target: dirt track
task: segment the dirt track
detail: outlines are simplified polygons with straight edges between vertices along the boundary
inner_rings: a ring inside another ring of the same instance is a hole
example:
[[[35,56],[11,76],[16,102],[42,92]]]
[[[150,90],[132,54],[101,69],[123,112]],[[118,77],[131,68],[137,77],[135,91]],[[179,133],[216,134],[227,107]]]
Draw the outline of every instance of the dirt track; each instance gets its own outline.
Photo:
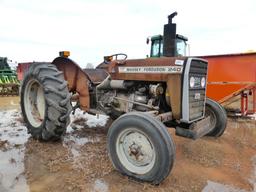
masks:
[[[112,166],[107,155],[106,146],[106,140],[107,126],[103,127],[89,128],[80,122],[79,125],[73,126],[76,129],[69,128],[67,133],[61,142],[51,143],[41,143],[32,139],[26,132],[26,128],[23,125],[18,105],[18,98],[11,97],[7,98],[0,98],[0,191],[59,191],[63,192],[70,191],[121,191],[125,192],[146,191],[184,191],[191,192],[195,191],[214,192],[220,191],[233,192],[246,191],[256,192],[256,120],[234,119],[229,119],[227,131],[221,138],[205,138],[195,141],[175,136],[173,128],[169,130],[175,141],[176,147],[176,160],[173,171],[166,180],[158,186],[153,186],[146,183],[141,183],[131,180],[115,171]]]

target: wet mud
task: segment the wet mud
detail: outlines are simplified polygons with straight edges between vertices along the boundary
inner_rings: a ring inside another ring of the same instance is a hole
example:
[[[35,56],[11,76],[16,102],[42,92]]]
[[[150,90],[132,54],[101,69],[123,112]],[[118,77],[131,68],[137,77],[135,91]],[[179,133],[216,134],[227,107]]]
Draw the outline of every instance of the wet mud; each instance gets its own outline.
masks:
[[[103,117],[98,118],[85,115],[79,110],[76,115],[72,117],[72,122],[62,140],[58,142],[39,142],[30,137],[23,123],[18,105],[8,106],[6,101],[10,102],[11,97],[4,101],[0,98],[0,116],[0,192],[22,191],[26,192],[31,191],[39,192],[43,191],[62,192],[74,191],[117,192],[157,191],[161,192],[178,191],[191,192],[195,191],[212,192],[222,191],[227,192],[252,192],[256,191],[256,121],[247,119],[235,118],[229,118],[227,130],[221,138],[213,138],[205,137],[195,141],[188,139],[175,136],[173,128],[168,131],[174,139],[176,146],[176,160],[172,171],[165,181],[158,186],[154,186],[147,183],[143,183],[135,181],[115,171],[108,157],[106,146],[106,139],[108,127],[111,123],[109,120],[105,126],[104,124],[107,119]],[[13,98],[13,104],[18,104],[18,98]]]

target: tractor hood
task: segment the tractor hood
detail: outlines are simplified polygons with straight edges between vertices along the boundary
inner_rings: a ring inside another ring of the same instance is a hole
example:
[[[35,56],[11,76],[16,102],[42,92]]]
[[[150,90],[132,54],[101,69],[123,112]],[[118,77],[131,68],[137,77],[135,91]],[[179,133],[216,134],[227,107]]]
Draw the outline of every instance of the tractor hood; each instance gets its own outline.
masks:
[[[114,60],[108,63],[104,63],[100,64],[97,68],[102,68],[108,71],[111,75],[112,79],[128,80],[132,80],[155,81],[166,81],[171,74],[182,74],[183,68],[183,64],[185,64],[187,58],[185,57],[162,57],[160,58],[153,58],[125,60]]]

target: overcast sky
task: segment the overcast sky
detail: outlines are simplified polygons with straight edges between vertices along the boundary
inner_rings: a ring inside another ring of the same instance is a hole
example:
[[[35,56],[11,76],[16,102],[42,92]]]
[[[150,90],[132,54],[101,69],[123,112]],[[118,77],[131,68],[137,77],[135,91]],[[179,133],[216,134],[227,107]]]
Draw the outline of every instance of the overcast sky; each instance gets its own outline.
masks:
[[[125,1],[117,0],[34,0],[0,0],[0,56],[6,56],[10,59],[20,62],[35,61],[51,61],[58,55],[58,51],[63,50],[67,50],[71,51],[71,58],[80,65],[85,66],[88,62],[96,64],[102,61],[104,55],[108,55],[121,52],[128,54],[128,58],[143,58],[149,53],[149,48],[146,44],[146,37],[163,33],[163,24],[167,23],[167,16],[172,12],[177,11],[178,15],[174,20],[178,25],[178,33],[188,37],[190,46],[191,55],[220,54],[228,53],[245,52],[249,50],[256,50],[256,0],[153,0],[129,0]]]

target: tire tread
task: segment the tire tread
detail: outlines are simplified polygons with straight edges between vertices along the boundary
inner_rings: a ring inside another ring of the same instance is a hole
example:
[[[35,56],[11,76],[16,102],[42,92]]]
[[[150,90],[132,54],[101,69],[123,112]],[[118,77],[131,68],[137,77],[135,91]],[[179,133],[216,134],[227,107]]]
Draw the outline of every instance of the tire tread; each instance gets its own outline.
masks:
[[[65,132],[70,120],[69,116],[71,112],[72,108],[70,100],[71,96],[68,90],[67,83],[64,78],[63,73],[57,69],[55,65],[47,63],[33,63],[30,67],[28,71],[25,76],[21,86],[21,106],[24,119],[28,129],[28,132],[32,134],[35,139],[47,141],[52,140],[56,140],[60,139]],[[45,94],[46,111],[45,115],[44,122],[40,128],[35,128],[29,123],[25,113],[24,104],[24,92],[27,81],[32,78],[33,78],[43,85],[43,87]]]

